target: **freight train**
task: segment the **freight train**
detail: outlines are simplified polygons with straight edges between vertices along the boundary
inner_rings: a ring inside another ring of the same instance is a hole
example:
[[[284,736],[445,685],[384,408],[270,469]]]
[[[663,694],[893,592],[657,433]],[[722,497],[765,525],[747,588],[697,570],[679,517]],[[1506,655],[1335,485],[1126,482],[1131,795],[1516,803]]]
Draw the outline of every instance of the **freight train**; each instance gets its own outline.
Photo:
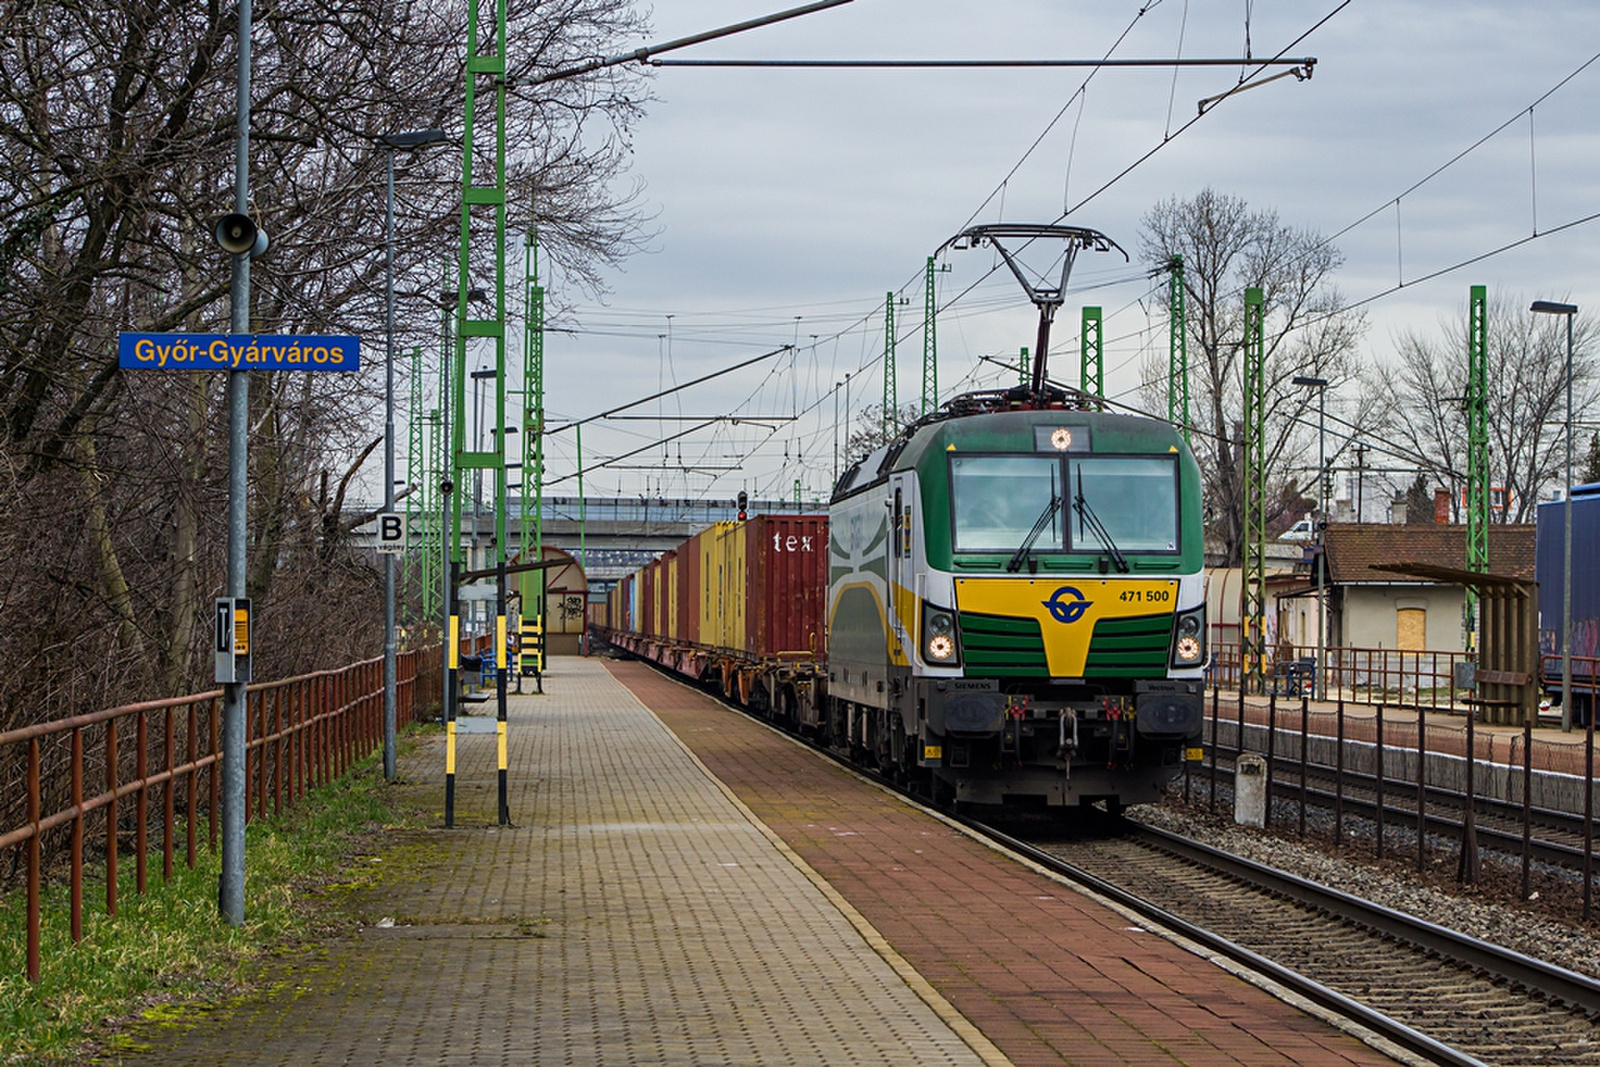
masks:
[[[966,393],[850,467],[836,484],[827,515],[768,515],[709,527],[612,590],[601,637],[790,726],[941,803],[1051,809],[1102,804],[1109,810],[1156,799],[1189,759],[1199,758],[1206,642],[1199,470],[1186,443],[1167,422],[1068,406],[1066,394],[1014,390]]]

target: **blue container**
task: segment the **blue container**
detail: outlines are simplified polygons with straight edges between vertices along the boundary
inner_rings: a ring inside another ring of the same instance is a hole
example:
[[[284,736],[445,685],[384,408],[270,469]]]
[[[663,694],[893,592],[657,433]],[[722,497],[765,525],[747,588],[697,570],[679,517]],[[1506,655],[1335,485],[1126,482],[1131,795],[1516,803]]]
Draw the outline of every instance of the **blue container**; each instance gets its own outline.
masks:
[[[1573,657],[1600,657],[1600,482],[1572,487],[1572,518],[1571,653]],[[1565,561],[1563,549],[1566,501],[1553,501],[1538,505],[1536,552],[1536,578],[1539,584],[1539,626],[1541,654],[1558,657],[1562,651],[1561,634]],[[1560,685],[1560,661],[1544,662],[1545,682]],[[1584,676],[1589,665],[1574,663],[1575,678]]]

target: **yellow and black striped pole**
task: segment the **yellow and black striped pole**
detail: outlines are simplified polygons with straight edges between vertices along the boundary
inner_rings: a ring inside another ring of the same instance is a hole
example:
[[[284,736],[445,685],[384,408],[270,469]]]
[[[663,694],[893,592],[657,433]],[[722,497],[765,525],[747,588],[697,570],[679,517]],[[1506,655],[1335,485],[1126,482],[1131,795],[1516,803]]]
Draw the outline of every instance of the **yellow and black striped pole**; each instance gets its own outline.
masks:
[[[507,652],[507,576],[505,555],[502,549],[498,562],[497,589],[497,610],[494,654],[497,668],[497,720],[496,724],[498,783],[498,824],[503,827],[509,824],[507,740],[507,675],[509,666]]]
[[[446,680],[445,693],[446,747],[446,776],[444,814],[444,826],[453,829],[455,788],[457,727],[456,720],[456,698],[460,664],[460,619],[456,602],[456,583],[459,565],[455,560],[450,562],[450,577],[446,588],[445,609],[448,614],[448,624],[445,639]]]
[[[542,694],[542,676],[544,664],[544,653],[542,615],[537,615],[531,620],[524,619],[521,625],[520,660],[519,669],[522,674],[532,674],[536,680],[538,692]]]

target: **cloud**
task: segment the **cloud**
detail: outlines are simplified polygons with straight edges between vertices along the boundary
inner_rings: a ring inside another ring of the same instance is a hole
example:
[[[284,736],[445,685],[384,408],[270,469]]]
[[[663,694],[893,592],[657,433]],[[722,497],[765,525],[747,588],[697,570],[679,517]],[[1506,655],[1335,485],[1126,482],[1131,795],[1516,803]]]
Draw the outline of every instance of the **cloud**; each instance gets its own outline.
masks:
[[[782,482],[803,436],[809,457],[832,444],[833,383],[856,373],[852,401],[881,396],[884,292],[901,290],[911,302],[901,315],[900,396],[921,390],[921,274],[926,256],[971,218],[1046,221],[1109,182],[1071,221],[1099,228],[1134,252],[1140,217],[1157,201],[1211,187],[1277,211],[1283,223],[1335,235],[1347,262],[1337,281],[1346,298],[1371,302],[1370,355],[1384,359],[1394,333],[1463,314],[1470,283],[1594,304],[1600,297],[1600,256],[1589,224],[1427,281],[1423,276],[1600,210],[1599,63],[1525,115],[1529,106],[1597,51],[1600,7],[1576,0],[1540,5],[1535,29],[1526,6],[1502,0],[1440,6],[1417,0],[1345,8],[1302,42],[1293,41],[1337,3],[1322,5],[1254,5],[1251,54],[1316,56],[1312,80],[1284,79],[1225,100],[1178,137],[1200,100],[1234,85],[1239,69],[1099,70],[1075,99],[1088,71],[825,71],[662,68],[635,143],[637,166],[662,227],[653,249],[612,276],[608,306],[581,309],[587,332],[551,340],[547,369],[550,404],[575,415],[593,412],[788,343],[801,349],[784,367],[752,367],[683,395],[686,412],[803,412],[802,425],[774,434],[740,472],[717,478],[642,472],[617,479],[729,495],[746,478]],[[852,4],[680,53],[686,57],[1100,57],[1131,24],[1117,57],[1155,57],[1184,56],[1239,56],[1246,42],[1238,3],[1144,5],[1003,0],[860,0]],[[998,375],[980,360],[1031,345],[1037,317],[1014,282],[998,274],[950,307],[939,322],[940,385]],[[1072,361],[1081,303],[1105,306],[1114,380],[1135,380],[1142,355],[1164,342],[1164,312],[1136,263],[1125,269],[1085,260],[1074,275],[1080,285],[1126,275],[1126,283],[1071,294],[1051,348]],[[742,0],[657,0],[654,41],[749,18],[765,8]],[[946,300],[993,265],[971,252],[939,280]],[[1438,177],[1410,188],[1509,118],[1516,122]],[[616,431],[593,428],[594,446],[621,449],[642,430]],[[717,448],[740,452],[762,435],[721,428]],[[673,314],[671,357],[662,337]]]

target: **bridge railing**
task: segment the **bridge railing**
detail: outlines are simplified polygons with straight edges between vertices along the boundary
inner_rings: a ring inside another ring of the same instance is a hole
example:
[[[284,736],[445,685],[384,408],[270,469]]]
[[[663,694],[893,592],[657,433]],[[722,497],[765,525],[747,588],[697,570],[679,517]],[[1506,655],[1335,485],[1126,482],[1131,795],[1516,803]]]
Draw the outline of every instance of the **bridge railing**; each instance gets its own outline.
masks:
[[[150,862],[159,854],[163,880],[171,880],[179,847],[189,868],[196,866],[201,832],[209,849],[216,850],[221,803],[221,690],[181,697],[136,703],[0,733],[0,855],[11,854],[5,894],[15,891],[19,865],[26,894],[26,972],[31,981],[39,978],[41,897],[47,878],[65,878],[69,894],[69,920],[73,942],[83,939],[83,892],[92,870],[103,876],[106,914],[116,916],[125,860],[132,860],[134,892],[145,893]],[[379,658],[341,668],[248,687],[245,814],[247,822],[281,812],[313,789],[334,780],[383,743],[383,660]],[[409,725],[441,690],[438,646],[397,656],[397,724]]]

